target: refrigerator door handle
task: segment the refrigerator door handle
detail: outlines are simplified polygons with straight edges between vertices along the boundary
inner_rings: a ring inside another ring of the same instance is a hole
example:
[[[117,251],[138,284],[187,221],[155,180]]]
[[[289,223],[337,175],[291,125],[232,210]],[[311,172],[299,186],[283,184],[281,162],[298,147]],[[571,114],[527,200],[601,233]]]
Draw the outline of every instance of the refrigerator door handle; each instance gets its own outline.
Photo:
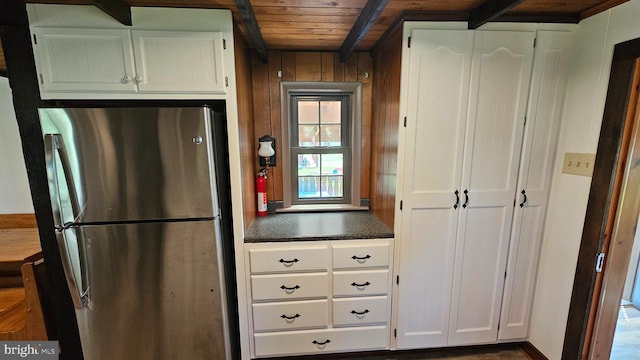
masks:
[[[66,241],[65,231],[69,226],[69,224],[65,224],[62,209],[62,202],[58,180],[58,171],[56,161],[56,153],[60,156],[65,178],[69,192],[72,209],[74,215],[80,213],[76,211],[79,209],[75,186],[72,179],[61,135],[57,134],[44,134],[45,154],[45,160],[47,169],[49,190],[52,201],[51,201],[55,227],[57,243],[62,263],[66,281],[75,307],[79,309],[87,306],[89,302],[88,297],[88,290],[83,290],[81,284],[87,284],[88,274],[86,274],[84,241],[82,235],[82,231],[78,231],[78,252],[81,281],[78,282],[72,266],[71,257]]]

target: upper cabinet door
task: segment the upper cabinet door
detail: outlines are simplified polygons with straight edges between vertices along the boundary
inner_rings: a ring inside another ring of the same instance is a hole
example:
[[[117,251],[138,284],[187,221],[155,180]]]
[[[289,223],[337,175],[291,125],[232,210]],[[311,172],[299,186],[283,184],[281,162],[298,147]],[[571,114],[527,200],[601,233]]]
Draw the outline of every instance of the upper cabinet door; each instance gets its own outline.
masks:
[[[411,34],[411,40],[407,111],[406,142],[404,146],[404,169],[402,173],[402,198],[404,203],[401,218],[400,272],[403,285],[398,287],[397,347],[401,349],[443,346],[447,345],[455,246],[456,228],[462,196],[459,188],[461,175],[465,125],[467,109],[473,33],[469,31],[447,30],[414,30]]]
[[[483,343],[496,341],[501,304],[514,201],[533,58],[535,32],[477,31],[474,42],[469,105],[462,184],[465,192],[465,204],[461,210],[456,248],[456,254],[449,345]]]
[[[46,91],[59,92],[80,92],[84,91],[105,92],[136,92],[136,83],[132,81],[135,76],[134,63],[129,30],[109,29],[36,28],[34,28],[34,50],[36,54],[40,83],[44,98],[51,98],[46,95]]]
[[[225,78],[223,70],[223,43],[222,34],[218,32],[188,32],[166,31],[141,31],[133,30],[132,34],[135,52],[137,73],[135,78],[140,92],[173,93],[213,93],[224,94],[226,90]]]

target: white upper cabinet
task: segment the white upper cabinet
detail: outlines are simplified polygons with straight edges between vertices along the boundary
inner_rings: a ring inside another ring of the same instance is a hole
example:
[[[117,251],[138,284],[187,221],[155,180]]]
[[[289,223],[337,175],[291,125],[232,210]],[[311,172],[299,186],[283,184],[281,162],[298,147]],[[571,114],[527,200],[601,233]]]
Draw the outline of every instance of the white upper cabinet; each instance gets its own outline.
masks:
[[[144,31],[133,30],[132,34],[135,53],[136,75],[135,79],[141,92],[225,93],[225,81],[223,71],[223,43],[222,34],[218,32],[208,32]]]
[[[222,32],[152,31],[121,29],[98,29],[34,27],[34,50],[43,99],[62,98],[109,98],[111,94],[155,94],[225,94],[228,83],[224,73],[223,59],[224,43]]]
[[[34,32],[34,50],[37,56],[40,86],[44,93],[49,92],[64,92],[83,91],[106,92],[136,92],[136,84],[132,81],[135,76],[134,62],[129,30],[111,29],[82,29],[50,28],[35,28]]]
[[[566,61],[571,33],[567,32],[539,31],[537,35],[532,81],[522,155],[514,216],[509,253],[499,335],[499,340],[522,339],[528,337],[529,321],[537,271],[538,258],[555,151],[556,140],[562,109],[566,79]]]

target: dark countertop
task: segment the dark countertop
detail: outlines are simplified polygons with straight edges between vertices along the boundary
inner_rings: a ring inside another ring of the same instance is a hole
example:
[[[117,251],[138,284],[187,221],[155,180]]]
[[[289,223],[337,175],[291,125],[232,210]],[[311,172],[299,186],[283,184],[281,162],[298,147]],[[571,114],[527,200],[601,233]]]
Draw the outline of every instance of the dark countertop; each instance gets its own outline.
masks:
[[[253,243],[257,242],[288,241],[338,240],[357,239],[391,238],[395,235],[389,228],[370,212],[366,211],[347,211],[343,212],[290,213],[269,214],[265,217],[258,217],[251,225],[245,234],[245,242]]]

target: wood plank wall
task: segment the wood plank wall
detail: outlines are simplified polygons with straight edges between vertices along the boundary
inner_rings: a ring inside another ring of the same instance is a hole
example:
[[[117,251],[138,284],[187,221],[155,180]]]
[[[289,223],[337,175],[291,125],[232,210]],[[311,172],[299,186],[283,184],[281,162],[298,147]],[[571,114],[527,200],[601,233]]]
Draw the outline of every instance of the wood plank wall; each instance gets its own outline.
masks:
[[[246,42],[239,31],[234,31],[235,60],[238,112],[238,116],[240,137],[239,141],[240,145],[242,187],[243,191],[242,198],[243,208],[244,227],[246,231],[255,218],[256,214],[257,198],[255,194],[255,175],[256,171],[255,166],[254,155],[257,151],[253,148],[254,138],[253,101],[252,84],[251,64],[249,51]]]
[[[375,79],[372,100],[373,117],[372,124],[371,194],[370,202],[371,210],[376,216],[393,230],[395,203],[395,191],[397,171],[398,122],[399,116],[401,58],[402,48],[402,31],[398,30],[392,35],[386,41],[378,47],[373,57]]]
[[[4,52],[2,48],[2,44],[0,40],[0,73],[8,71],[7,70],[6,63],[5,61]]]
[[[0,214],[0,229],[5,229],[28,228],[36,228],[37,224],[35,214],[31,213],[27,213],[25,214]]]
[[[253,164],[258,168],[257,150],[258,146],[257,139],[263,135],[268,134],[276,138],[276,156],[277,166],[270,169],[270,173],[267,182],[267,192],[269,201],[279,201],[283,200],[282,179],[282,153],[281,142],[282,132],[280,102],[280,81],[295,81],[350,82],[359,81],[363,83],[362,137],[361,147],[362,151],[361,164],[361,198],[369,198],[370,194],[371,140],[371,129],[372,62],[369,53],[355,53],[344,63],[340,62],[338,52],[306,52],[284,51],[269,51],[269,64],[263,64],[256,57],[252,57],[252,64],[255,131],[253,141],[253,153],[256,154],[252,160]],[[278,78],[278,71],[282,71],[282,77]],[[368,78],[364,77],[368,72]]]

